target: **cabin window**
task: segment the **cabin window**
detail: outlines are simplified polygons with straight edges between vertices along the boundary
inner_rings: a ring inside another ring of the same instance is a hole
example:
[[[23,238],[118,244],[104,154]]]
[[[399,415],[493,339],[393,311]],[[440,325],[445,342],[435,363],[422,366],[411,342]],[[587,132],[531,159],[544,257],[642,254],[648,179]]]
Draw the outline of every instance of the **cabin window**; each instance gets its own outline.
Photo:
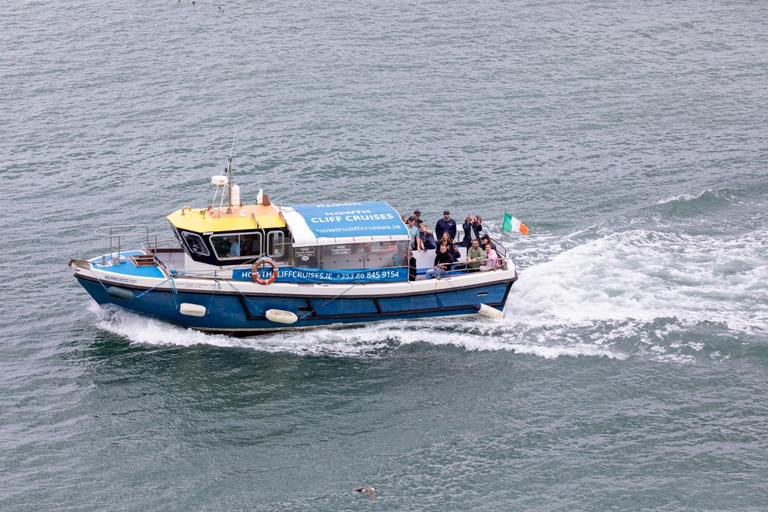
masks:
[[[202,239],[198,234],[187,232],[183,232],[182,236],[185,243],[190,253],[203,256],[209,256],[210,254]]]
[[[286,241],[286,237],[284,231],[272,231],[267,234],[267,254],[276,260],[286,260],[290,249],[290,244]]]
[[[241,259],[248,257],[256,257],[262,254],[262,235],[259,231],[254,233],[234,233],[219,235],[212,235],[210,238],[211,244],[219,260]]]
[[[381,242],[371,242],[368,246],[366,252],[365,268],[399,267],[407,265],[408,241],[385,241]]]
[[[340,269],[360,269],[364,268],[365,253],[367,244],[359,244],[351,244],[329,245],[321,247],[323,254],[321,268],[337,270]]]

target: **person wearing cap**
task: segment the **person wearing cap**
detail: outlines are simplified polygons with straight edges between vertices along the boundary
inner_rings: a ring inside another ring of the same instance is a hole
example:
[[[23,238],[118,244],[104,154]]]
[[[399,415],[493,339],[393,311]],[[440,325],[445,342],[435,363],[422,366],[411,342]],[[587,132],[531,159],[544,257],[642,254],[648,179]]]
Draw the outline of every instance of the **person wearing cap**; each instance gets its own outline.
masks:
[[[494,243],[491,242],[490,236],[486,234],[481,237],[481,245],[485,251],[486,246],[490,245],[491,249],[495,250],[496,252],[496,247]]]
[[[435,235],[438,240],[441,239],[444,232],[448,233],[451,240],[454,240],[456,237],[457,229],[456,222],[450,218],[450,213],[448,210],[444,210],[443,218],[438,221],[435,228]]]
[[[419,229],[415,225],[415,216],[410,216],[407,220],[407,228],[411,239],[410,244],[411,249],[417,249],[417,244],[416,240],[419,234]]]
[[[420,219],[421,212],[418,209],[413,212],[413,216],[415,217],[415,223],[416,227],[420,227],[424,222],[424,221]]]

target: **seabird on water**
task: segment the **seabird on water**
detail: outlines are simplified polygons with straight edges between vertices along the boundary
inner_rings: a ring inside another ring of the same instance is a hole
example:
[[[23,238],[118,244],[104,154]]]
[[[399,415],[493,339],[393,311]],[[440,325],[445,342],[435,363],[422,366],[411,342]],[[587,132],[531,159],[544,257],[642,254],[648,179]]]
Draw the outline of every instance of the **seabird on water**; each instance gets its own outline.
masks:
[[[356,491],[361,493],[366,491],[373,501],[377,501],[377,498],[374,492],[375,488],[370,486],[364,486],[356,489]]]
[[[219,13],[220,12],[224,12],[222,8],[221,7],[220,5],[218,8]]]

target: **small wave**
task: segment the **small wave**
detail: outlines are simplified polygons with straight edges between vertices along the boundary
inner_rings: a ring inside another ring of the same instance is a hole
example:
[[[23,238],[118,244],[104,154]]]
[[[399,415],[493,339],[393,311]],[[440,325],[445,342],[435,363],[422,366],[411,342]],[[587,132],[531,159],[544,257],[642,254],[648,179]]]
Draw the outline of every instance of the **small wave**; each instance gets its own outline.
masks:
[[[698,198],[703,196],[707,192],[705,191],[698,195],[684,194],[679,195],[660,200],[655,204],[661,205],[673,202],[684,202],[694,200]]]

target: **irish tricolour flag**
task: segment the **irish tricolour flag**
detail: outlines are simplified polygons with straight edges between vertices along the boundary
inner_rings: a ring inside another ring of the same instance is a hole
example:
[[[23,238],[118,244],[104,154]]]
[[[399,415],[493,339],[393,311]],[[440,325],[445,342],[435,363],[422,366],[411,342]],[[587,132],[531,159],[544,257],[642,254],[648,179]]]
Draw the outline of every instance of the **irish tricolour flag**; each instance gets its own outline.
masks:
[[[528,235],[529,231],[527,226],[520,221],[520,220],[505,212],[505,215],[501,230],[511,232],[518,232],[523,234]]]

